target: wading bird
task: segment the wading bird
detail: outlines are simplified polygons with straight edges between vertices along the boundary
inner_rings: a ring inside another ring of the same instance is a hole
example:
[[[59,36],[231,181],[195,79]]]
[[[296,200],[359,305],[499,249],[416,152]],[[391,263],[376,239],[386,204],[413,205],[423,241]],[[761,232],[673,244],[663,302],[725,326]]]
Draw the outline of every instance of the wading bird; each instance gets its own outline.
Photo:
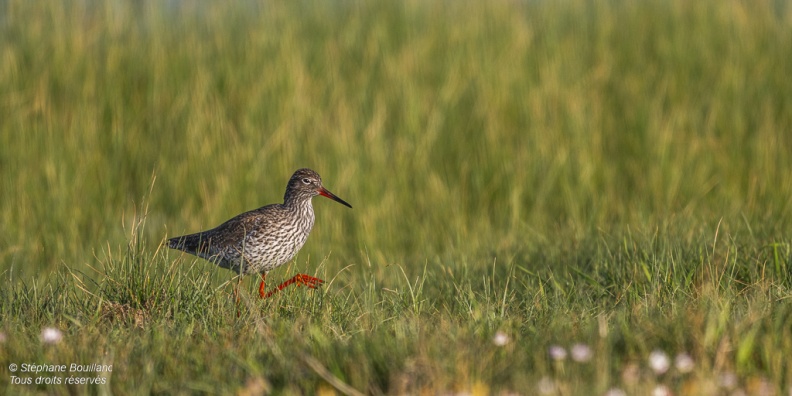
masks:
[[[189,253],[236,272],[241,275],[260,274],[262,280],[259,289],[260,298],[266,298],[288,286],[295,283],[314,288],[322,284],[323,280],[304,274],[298,274],[267,293],[265,289],[266,276],[268,272],[290,261],[304,244],[314,224],[315,217],[311,199],[317,195],[323,195],[352,209],[352,206],[323,187],[320,175],[311,169],[303,168],[297,170],[291,177],[287,185],[283,203],[269,205],[243,213],[210,230],[169,239],[168,247]]]

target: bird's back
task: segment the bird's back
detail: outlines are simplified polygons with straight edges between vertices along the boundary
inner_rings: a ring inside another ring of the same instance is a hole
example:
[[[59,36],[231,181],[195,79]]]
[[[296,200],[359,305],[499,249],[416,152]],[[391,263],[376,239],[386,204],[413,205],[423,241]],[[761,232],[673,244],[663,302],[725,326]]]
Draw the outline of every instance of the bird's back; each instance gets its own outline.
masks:
[[[296,210],[281,204],[268,205],[255,210],[243,213],[210,230],[169,239],[169,247],[187,252],[239,273],[246,274],[266,272],[289,261],[303,245],[314,223],[314,216],[310,201],[307,201],[307,207]]]

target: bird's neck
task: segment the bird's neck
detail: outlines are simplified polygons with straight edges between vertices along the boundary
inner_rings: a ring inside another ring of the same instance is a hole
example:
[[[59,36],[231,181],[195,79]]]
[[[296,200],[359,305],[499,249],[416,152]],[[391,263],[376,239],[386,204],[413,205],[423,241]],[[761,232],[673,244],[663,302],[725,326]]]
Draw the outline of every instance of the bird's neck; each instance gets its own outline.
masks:
[[[299,212],[300,214],[309,215],[313,215],[312,198],[286,197],[283,206],[292,211]]]
[[[284,206],[291,216],[295,223],[305,236],[310,232],[313,226],[315,218],[312,203],[312,198],[302,199],[288,200],[284,202]]]

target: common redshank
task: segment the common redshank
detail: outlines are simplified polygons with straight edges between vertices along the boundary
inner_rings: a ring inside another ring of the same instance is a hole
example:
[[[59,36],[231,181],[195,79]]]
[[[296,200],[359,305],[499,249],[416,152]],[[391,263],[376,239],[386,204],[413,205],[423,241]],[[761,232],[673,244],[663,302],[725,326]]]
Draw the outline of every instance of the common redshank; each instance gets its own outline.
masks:
[[[323,195],[352,209],[352,206],[323,187],[320,175],[311,169],[303,168],[297,170],[291,177],[287,185],[283,204],[273,204],[240,214],[213,229],[169,239],[169,247],[189,253],[236,272],[241,275],[259,273],[262,279],[259,288],[260,298],[266,298],[288,286],[295,283],[305,285],[310,288],[315,288],[325,281],[306,274],[298,274],[267,293],[265,289],[266,276],[268,272],[290,261],[304,244],[314,224],[315,220],[312,199],[315,195]]]

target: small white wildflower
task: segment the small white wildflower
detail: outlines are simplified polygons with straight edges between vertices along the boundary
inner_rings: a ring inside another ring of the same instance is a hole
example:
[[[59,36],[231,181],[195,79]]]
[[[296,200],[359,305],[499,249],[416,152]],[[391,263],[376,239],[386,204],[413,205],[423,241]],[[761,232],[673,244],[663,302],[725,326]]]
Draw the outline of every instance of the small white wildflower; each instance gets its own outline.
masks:
[[[510,342],[510,337],[505,333],[501,331],[498,331],[493,338],[493,343],[497,346],[504,346]]]
[[[556,392],[556,387],[555,382],[550,378],[544,375],[537,384],[537,389],[539,394],[546,395],[552,394]]]
[[[681,353],[676,356],[675,361],[675,366],[677,370],[681,373],[688,373],[692,371],[695,366],[694,361],[691,356],[686,353]]]
[[[552,359],[556,361],[561,361],[565,360],[567,356],[567,351],[562,347],[557,345],[553,345],[548,348],[548,353],[551,358]]]
[[[655,350],[650,353],[649,360],[649,365],[656,375],[660,375],[665,373],[669,369],[670,365],[670,359],[666,353],[661,350]]]
[[[572,359],[577,362],[581,363],[590,361],[593,355],[593,353],[591,349],[588,345],[579,343],[573,345],[570,350]]]
[[[50,344],[56,344],[60,342],[63,337],[63,333],[57,328],[48,327],[43,329],[41,333],[40,338],[43,343]]]
[[[670,396],[672,395],[671,391],[667,386],[663,385],[659,385],[654,388],[652,392],[652,396]]]
[[[605,396],[626,396],[627,394],[622,389],[618,388],[610,388],[605,392]]]
[[[633,386],[633,385],[637,384],[640,379],[640,369],[638,364],[634,363],[628,363],[624,368],[621,376],[623,382],[627,385]]]
[[[734,373],[730,372],[722,372],[718,377],[718,385],[723,388],[731,390],[735,389],[738,385],[738,381],[737,377]]]

